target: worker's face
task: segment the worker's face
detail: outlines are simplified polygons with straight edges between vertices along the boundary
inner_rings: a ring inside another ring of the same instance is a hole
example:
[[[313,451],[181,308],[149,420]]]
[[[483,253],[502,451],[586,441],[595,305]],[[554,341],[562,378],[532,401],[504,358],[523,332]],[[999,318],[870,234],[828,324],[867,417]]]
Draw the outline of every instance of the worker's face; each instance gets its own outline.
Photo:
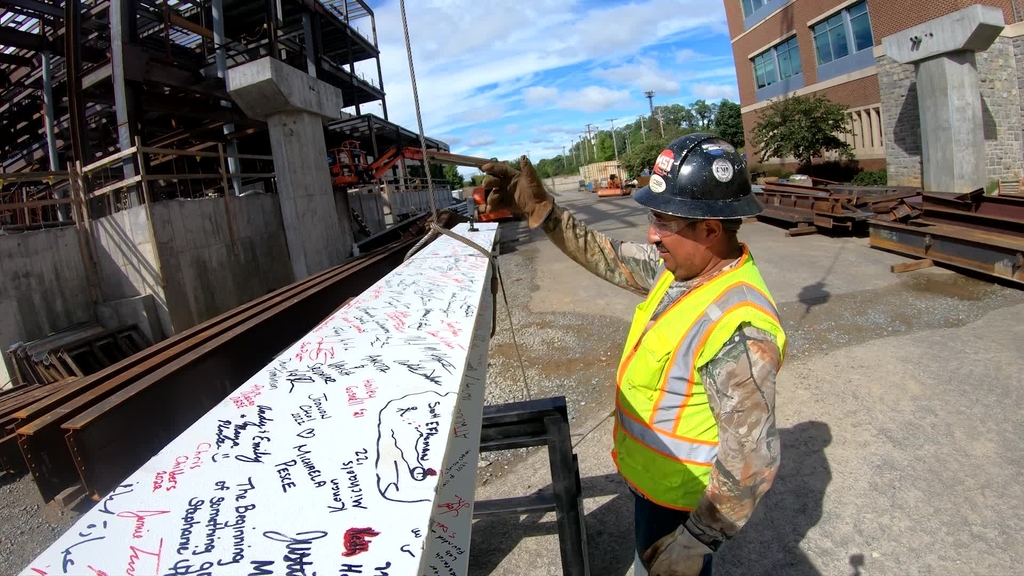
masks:
[[[651,221],[648,230],[648,241],[657,247],[659,254],[669,272],[673,273],[676,279],[684,281],[694,278],[706,270],[713,257],[710,247],[722,233],[721,223],[713,220],[689,220],[652,211],[649,217]]]

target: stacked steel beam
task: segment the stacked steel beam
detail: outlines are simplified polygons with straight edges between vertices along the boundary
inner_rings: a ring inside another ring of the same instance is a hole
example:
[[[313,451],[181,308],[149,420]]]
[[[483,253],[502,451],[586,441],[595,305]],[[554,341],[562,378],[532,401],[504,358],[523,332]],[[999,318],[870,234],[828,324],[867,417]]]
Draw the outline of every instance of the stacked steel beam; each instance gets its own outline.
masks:
[[[0,454],[10,454],[12,446],[18,446],[44,500],[48,502],[65,490],[81,484],[94,498],[107,492],[234,389],[353,296],[358,295],[400,264],[426,228],[422,220],[389,231],[377,241],[391,241],[385,246],[373,249],[369,243],[365,255],[259,298],[161,342],[99,372],[67,383],[9,414],[0,443]],[[465,219],[443,212],[439,223],[447,228]],[[287,374],[281,374],[282,382],[287,382]]]
[[[913,198],[920,194],[916,189],[901,187],[864,187],[833,185],[816,187],[773,183],[755,189],[755,193],[765,206],[761,219],[799,228],[815,227],[848,232],[862,229],[868,220],[905,221],[916,216],[918,212],[913,203]]]
[[[922,196],[920,217],[905,224],[890,222],[873,221],[870,226],[870,244],[874,247],[978,272],[1019,283],[1024,283],[1024,197],[988,196],[980,189],[966,194],[925,192]]]

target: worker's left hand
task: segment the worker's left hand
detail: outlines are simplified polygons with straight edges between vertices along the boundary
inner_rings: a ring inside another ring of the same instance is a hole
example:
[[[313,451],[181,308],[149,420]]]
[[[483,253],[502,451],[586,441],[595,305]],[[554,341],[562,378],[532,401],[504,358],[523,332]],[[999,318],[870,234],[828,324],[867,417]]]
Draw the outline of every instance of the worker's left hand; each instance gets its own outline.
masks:
[[[647,567],[650,576],[698,576],[703,566],[705,555],[712,553],[711,549],[696,539],[684,526],[680,526],[672,533],[655,542],[643,555],[642,560]]]

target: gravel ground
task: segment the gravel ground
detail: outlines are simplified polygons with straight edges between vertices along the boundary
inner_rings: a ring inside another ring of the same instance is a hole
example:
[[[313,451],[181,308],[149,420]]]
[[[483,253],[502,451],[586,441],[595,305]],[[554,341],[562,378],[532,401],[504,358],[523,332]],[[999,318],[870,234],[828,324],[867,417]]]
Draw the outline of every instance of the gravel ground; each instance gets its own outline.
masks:
[[[44,505],[31,476],[26,474],[18,476],[6,475],[0,476],[0,560],[0,575],[16,574],[51,544],[72,525],[80,514],[78,511],[64,511],[53,505]]]
[[[531,312],[528,308],[532,294],[541,289],[535,281],[537,249],[519,242],[523,232],[521,223],[503,224],[499,264],[511,311],[513,326],[528,384],[530,399],[565,395],[574,443],[606,415],[614,401],[612,375],[617,367],[622,341],[628,331],[628,322],[616,317],[566,312],[550,313]],[[509,324],[508,310],[499,291],[497,298],[497,330],[490,343],[486,392],[487,405],[527,400],[527,393]],[[509,468],[530,449],[482,453],[479,481],[485,483]]]

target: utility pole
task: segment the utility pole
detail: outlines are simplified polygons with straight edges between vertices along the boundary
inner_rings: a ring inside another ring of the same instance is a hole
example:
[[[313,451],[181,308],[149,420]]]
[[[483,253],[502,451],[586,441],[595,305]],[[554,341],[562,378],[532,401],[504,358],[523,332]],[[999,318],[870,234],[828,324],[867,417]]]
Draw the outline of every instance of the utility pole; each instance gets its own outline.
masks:
[[[613,146],[615,154],[616,168],[616,172],[619,172],[618,168],[619,158],[617,146],[617,141],[614,124],[614,119],[607,119],[610,121],[613,140]],[[620,179],[622,174],[619,174]]]
[[[662,109],[659,107],[657,111],[657,117],[660,123],[661,138],[665,138],[664,131],[664,125]]]
[[[643,140],[646,144],[646,131],[643,122],[643,118],[641,114],[639,117],[641,125],[641,128]]]
[[[562,149],[562,150],[563,170],[567,169],[567,167],[565,158],[566,154],[565,151],[565,147],[563,144]]]
[[[653,98],[656,92],[652,91],[647,91],[646,90],[645,95],[649,101],[649,104],[652,117],[653,116],[655,112],[653,104]]]
[[[592,124],[588,123],[586,127],[587,129],[588,139],[590,139],[593,146],[593,155],[595,162],[598,154],[597,149],[597,138],[590,138],[591,126],[597,128],[597,126]],[[599,130],[595,131],[595,136],[599,136]]]
[[[580,145],[581,153],[583,164],[587,164],[587,153],[586,155],[587,143],[583,138],[583,134],[582,132],[579,139]]]

